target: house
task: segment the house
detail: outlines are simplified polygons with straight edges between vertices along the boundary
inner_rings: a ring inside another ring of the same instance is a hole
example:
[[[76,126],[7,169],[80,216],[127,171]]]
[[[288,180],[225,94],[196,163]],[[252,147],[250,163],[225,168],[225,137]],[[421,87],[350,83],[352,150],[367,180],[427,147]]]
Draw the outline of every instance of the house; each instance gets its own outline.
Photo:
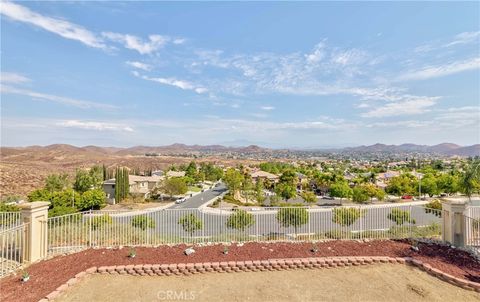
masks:
[[[185,171],[175,171],[171,170],[166,173],[167,178],[168,177],[184,177],[186,173]]]
[[[391,178],[399,176],[401,173],[398,171],[386,171],[388,172],[380,173],[378,174],[377,179],[383,182],[388,182]]]
[[[164,174],[165,173],[161,170],[155,170],[151,172],[151,175],[154,176],[163,176]]]
[[[165,177],[155,175],[151,176],[147,176],[129,175],[129,193],[134,194],[142,195],[146,198],[150,193],[160,182]],[[107,201],[114,204],[115,202],[115,178],[112,178],[103,182],[103,189],[107,197]]]
[[[251,172],[250,175],[253,181],[255,182],[259,179],[263,179],[264,180],[266,179],[273,183],[274,183],[278,182],[279,178],[279,176],[271,173],[259,170],[257,171]]]

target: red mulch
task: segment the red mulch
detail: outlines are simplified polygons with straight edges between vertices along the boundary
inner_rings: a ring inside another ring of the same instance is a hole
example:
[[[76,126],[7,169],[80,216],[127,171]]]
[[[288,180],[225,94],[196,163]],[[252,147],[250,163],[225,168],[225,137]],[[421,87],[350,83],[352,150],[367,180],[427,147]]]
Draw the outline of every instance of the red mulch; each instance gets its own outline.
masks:
[[[136,258],[128,258],[129,248],[117,249],[92,249],[69,255],[57,257],[31,265],[28,269],[30,280],[25,283],[21,283],[19,274],[0,279],[0,301],[38,301],[64,283],[76,274],[90,267],[135,264],[160,264],[229,261],[260,260],[279,258],[325,257],[334,256],[372,256],[411,257],[422,261],[451,275],[480,283],[480,263],[465,252],[438,245],[428,244],[419,244],[420,252],[412,251],[410,244],[406,241],[385,241],[358,242],[354,241],[333,241],[316,244],[318,252],[312,253],[312,243],[247,243],[242,246],[231,245],[227,256],[223,254],[224,249],[223,245],[195,247],[196,253],[189,256],[184,255],[185,245],[171,246],[163,246],[155,248],[136,248]]]

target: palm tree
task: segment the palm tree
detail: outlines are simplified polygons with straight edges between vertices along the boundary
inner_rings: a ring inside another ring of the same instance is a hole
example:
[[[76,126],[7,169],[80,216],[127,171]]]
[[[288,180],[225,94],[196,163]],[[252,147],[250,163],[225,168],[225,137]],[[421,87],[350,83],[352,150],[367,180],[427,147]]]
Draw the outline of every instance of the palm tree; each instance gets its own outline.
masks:
[[[471,202],[471,196],[478,188],[480,181],[480,159],[477,158],[471,161],[471,162],[466,169],[461,181],[461,186],[464,192],[467,196],[469,198],[469,202]]]

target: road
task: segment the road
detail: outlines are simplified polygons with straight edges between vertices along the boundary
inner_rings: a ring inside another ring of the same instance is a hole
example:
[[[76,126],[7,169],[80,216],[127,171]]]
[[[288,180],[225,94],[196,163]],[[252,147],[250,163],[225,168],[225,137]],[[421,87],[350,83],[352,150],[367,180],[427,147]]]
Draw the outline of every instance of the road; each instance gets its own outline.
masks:
[[[267,239],[271,237],[285,236],[296,232],[300,234],[318,234],[341,230],[344,231],[387,230],[397,224],[388,217],[394,207],[410,213],[414,226],[427,226],[433,223],[440,223],[441,219],[433,214],[427,213],[420,205],[399,205],[363,207],[364,211],[359,219],[354,219],[352,225],[342,227],[335,222],[334,212],[332,208],[316,209],[310,209],[308,222],[298,227],[297,231],[292,227],[285,227],[279,224],[276,216],[278,210],[252,211],[255,223],[241,232],[227,227],[227,220],[234,212],[229,210],[211,209],[200,209],[199,206],[208,201],[206,196],[213,198],[226,191],[224,187],[217,187],[209,192],[204,192],[202,202],[200,194],[190,200],[189,204],[181,204],[174,207],[142,214],[151,218],[155,223],[155,227],[147,230],[152,238],[156,236],[172,242],[179,242],[191,236],[184,231],[179,222],[182,217],[192,214],[203,222],[203,227],[199,230],[194,232],[193,237],[202,238],[208,238],[213,241],[229,241],[231,235],[242,233],[244,236]],[[137,215],[125,213],[120,215],[111,215],[114,221],[123,225],[131,225],[131,219]],[[404,226],[408,228],[410,224],[405,222]],[[198,208],[190,208],[194,205]]]
[[[199,208],[204,204],[209,201],[219,196],[227,191],[227,189],[224,183],[220,183],[220,184],[212,189],[207,190],[187,199],[186,201],[180,204],[175,204],[168,208],[170,209],[195,209]]]

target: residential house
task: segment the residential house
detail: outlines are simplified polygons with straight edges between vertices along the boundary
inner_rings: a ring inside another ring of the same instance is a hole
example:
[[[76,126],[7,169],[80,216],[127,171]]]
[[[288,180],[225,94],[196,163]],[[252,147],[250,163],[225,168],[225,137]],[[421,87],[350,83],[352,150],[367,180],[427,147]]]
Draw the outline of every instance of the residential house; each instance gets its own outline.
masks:
[[[259,179],[268,180],[272,183],[277,183],[279,179],[279,176],[271,173],[259,170],[258,171],[254,171],[250,173],[250,175],[253,181],[255,182]]]
[[[129,192],[132,194],[143,195],[146,199],[151,192],[160,182],[165,177],[156,175],[150,176],[145,176],[129,175]],[[106,194],[108,203],[115,203],[115,178],[113,178],[108,180],[104,181],[103,185],[103,189]]]
[[[185,171],[175,171],[171,170],[166,173],[167,178],[168,177],[184,177],[186,173]]]

